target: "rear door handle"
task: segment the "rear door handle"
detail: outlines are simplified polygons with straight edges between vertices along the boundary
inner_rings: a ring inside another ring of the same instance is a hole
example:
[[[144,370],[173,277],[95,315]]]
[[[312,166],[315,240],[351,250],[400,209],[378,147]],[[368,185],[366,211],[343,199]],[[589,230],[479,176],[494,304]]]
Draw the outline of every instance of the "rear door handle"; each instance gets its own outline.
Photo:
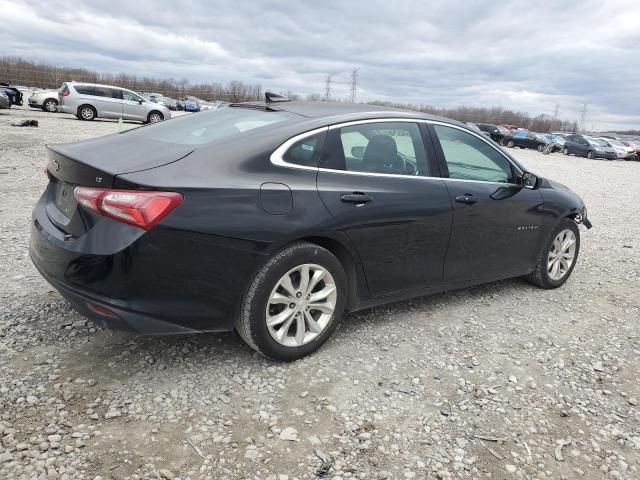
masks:
[[[370,202],[374,199],[371,196],[364,193],[358,192],[353,192],[355,193],[341,195],[341,201],[349,203],[362,204]]]
[[[455,201],[460,203],[469,204],[475,204],[478,200],[477,198],[472,195],[468,194],[467,194],[455,197]]]

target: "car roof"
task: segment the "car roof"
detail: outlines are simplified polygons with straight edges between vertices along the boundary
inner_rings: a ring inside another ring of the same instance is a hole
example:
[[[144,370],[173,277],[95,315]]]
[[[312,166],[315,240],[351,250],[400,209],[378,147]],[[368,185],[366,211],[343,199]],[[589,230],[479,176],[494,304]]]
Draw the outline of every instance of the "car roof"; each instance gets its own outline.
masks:
[[[77,86],[81,85],[88,86],[96,86],[124,90],[131,91],[133,91],[129,89],[124,87],[110,85],[106,84],[102,84],[85,82],[77,82],[74,81],[70,82],[65,82],[66,84],[70,84],[73,86]]]
[[[462,122],[447,118],[415,111],[385,106],[366,104],[358,104],[343,102],[309,101],[291,101],[261,102],[256,101],[231,104],[232,107],[243,107],[269,110],[284,111],[312,119],[328,119],[340,121],[375,118],[401,118],[431,120],[457,125],[469,129],[469,126]]]

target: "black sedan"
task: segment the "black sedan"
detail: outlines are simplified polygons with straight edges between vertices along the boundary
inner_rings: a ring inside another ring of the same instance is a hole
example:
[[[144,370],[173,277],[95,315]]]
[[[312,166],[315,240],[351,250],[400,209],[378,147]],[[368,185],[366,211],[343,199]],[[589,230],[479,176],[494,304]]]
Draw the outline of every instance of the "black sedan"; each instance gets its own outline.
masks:
[[[502,144],[511,148],[516,147],[534,149],[542,152],[550,141],[548,138],[541,134],[527,131],[514,131],[511,135],[503,137]]]
[[[444,118],[374,106],[275,100],[271,95],[267,101],[233,105],[74,144],[49,146],[47,170],[50,181],[33,212],[30,254],[39,271],[81,313],[107,328],[154,334],[236,330],[249,345],[270,358],[289,361],[313,352],[333,333],[343,313],[404,299],[521,275],[540,288],[558,288],[569,278],[576,264],[580,246],[579,223],[591,227],[583,201],[567,187],[534,175],[490,140],[461,123]]]

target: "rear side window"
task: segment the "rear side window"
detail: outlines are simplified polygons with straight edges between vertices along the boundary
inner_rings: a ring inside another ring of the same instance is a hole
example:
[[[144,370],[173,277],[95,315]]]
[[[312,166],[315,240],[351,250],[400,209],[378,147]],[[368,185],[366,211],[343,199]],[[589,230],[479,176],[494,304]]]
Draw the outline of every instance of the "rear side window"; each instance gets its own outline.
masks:
[[[437,135],[449,172],[449,178],[456,179],[506,183],[512,183],[513,175],[510,162],[492,146],[474,135],[455,128],[438,125],[433,126]]]
[[[78,86],[74,86],[74,90],[75,89],[77,93],[85,95],[96,95],[94,86],[79,85]]]
[[[326,133],[322,132],[302,139],[292,145],[285,153],[282,158],[285,162],[298,165],[317,168],[322,149]]]
[[[201,145],[233,137],[247,131],[259,130],[274,124],[301,117],[285,111],[267,111],[250,108],[226,107],[218,109],[207,111],[191,115],[187,115],[165,122],[161,122],[157,124],[127,131],[124,134],[146,138],[167,143],[189,145]]]
[[[429,176],[429,167],[421,133],[418,124],[410,122],[381,122],[379,123],[365,123],[338,128],[331,131],[331,136],[325,149],[326,155],[323,154],[323,166],[327,168],[367,173],[400,175]]]

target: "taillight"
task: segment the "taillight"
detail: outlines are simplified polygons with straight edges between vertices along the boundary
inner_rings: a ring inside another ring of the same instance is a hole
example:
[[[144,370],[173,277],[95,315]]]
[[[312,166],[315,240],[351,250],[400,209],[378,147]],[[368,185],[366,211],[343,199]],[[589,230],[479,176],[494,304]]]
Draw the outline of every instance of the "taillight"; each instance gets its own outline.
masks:
[[[158,223],[182,202],[184,198],[182,194],[177,192],[170,192],[110,189],[85,187],[75,187],[74,195],[79,204],[92,212],[145,229],[150,229]]]
[[[69,95],[70,93],[70,91],[68,90],[64,90],[59,92],[59,95],[64,97]]]

